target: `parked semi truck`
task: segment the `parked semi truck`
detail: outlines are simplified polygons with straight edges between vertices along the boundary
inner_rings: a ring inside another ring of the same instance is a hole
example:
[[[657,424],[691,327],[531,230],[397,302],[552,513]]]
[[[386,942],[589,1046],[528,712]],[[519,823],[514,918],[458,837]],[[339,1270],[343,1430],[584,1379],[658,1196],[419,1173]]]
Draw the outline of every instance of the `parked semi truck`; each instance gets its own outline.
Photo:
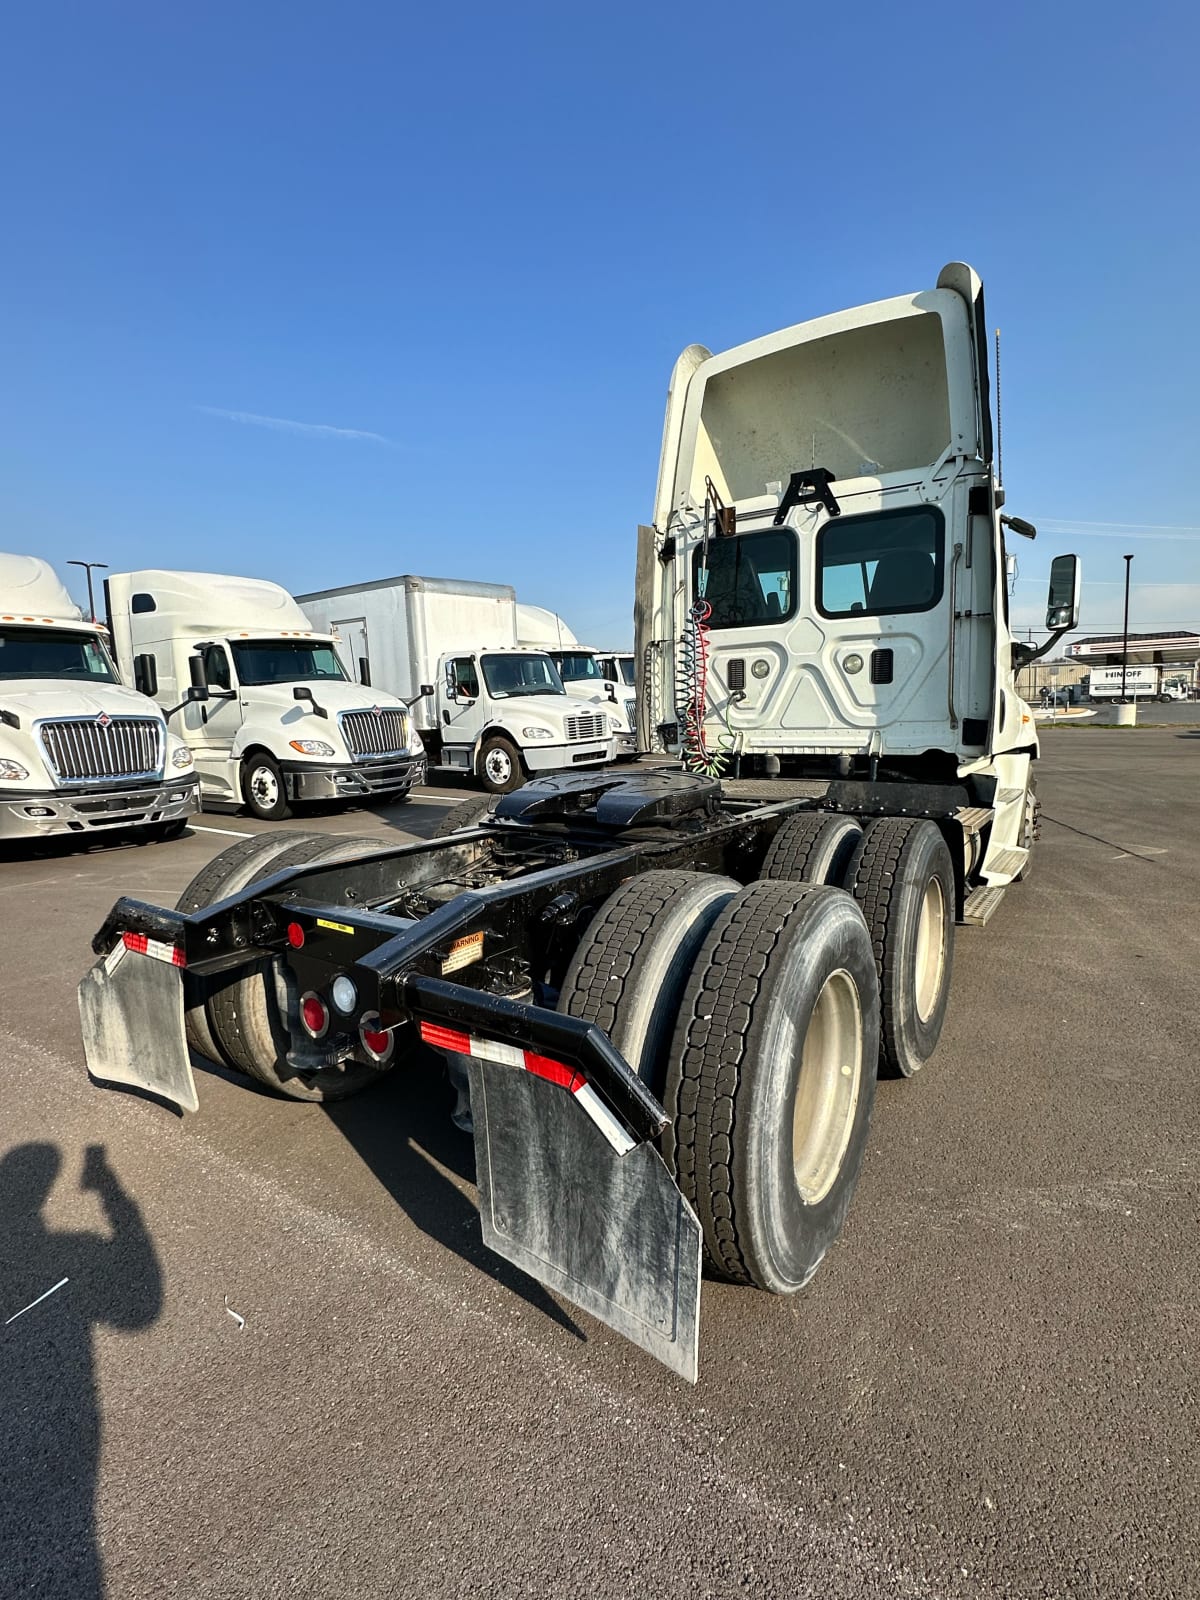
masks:
[[[1092,701],[1121,702],[1140,700],[1157,700],[1165,703],[1187,699],[1187,679],[1176,669],[1160,665],[1125,667],[1118,666],[1093,667],[1089,675],[1088,696]]]
[[[300,801],[402,801],[424,776],[424,755],[406,706],[395,695],[373,692],[369,697],[347,679],[329,637],[318,632],[284,588],[265,580],[160,569],[110,575],[105,585],[109,624],[122,671],[170,712],[173,725],[192,751],[206,806],[243,806],[263,820],[283,819]]]
[[[197,1104],[186,1041],[284,1095],[313,1101],[342,1097],[411,1062],[421,1042],[442,1053],[473,1120],[483,1238],[492,1249],[694,1379],[701,1271],[777,1293],[802,1289],[841,1230],[864,1152],[878,1070],[912,1076],[935,1051],[948,1003],[956,926],[985,923],[1028,865],[1036,831],[1034,714],[1016,692],[1013,666],[1032,657],[1006,624],[1005,536],[1035,531],[1006,513],[994,473],[982,285],[968,266],[951,264],[933,288],[802,324],[716,357],[694,345],[679,359],[669,393],[655,521],[640,531],[636,588],[638,660],[650,662],[638,712],[659,766],[542,777],[497,800],[468,801],[436,839],[389,845],[266,835],[240,842],[209,865],[172,910],[119,900],[93,942],[99,959],[80,989],[85,1046],[93,1076]],[[1079,564],[1069,555],[1053,562],[1047,624],[1056,640],[1078,620]]]
[[[167,839],[183,832],[187,817],[198,809],[196,775],[190,750],[169,731],[161,708],[121,682],[103,627],[85,619],[49,563],[37,557],[0,553],[0,839],[22,839],[54,834],[89,836],[134,830],[142,837]]]
[[[411,703],[430,767],[472,775],[491,793],[509,792],[532,774],[565,769],[588,769],[611,762],[619,719],[597,683],[598,692],[569,696],[550,656],[538,644],[527,648],[518,635],[518,606],[511,586],[403,575],[395,578],[301,595],[306,612],[334,635],[349,672],[359,680],[386,687]]]

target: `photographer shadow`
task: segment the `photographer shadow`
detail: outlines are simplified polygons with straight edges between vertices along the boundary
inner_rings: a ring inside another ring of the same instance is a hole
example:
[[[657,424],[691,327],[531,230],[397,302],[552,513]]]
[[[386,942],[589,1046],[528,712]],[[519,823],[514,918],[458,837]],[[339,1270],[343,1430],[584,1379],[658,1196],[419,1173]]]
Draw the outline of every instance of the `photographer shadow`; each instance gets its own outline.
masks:
[[[97,1194],[111,1233],[57,1231],[49,1227],[42,1212],[62,1168],[62,1155],[52,1143],[30,1143],[13,1148],[0,1161],[0,1408],[5,1438],[0,1455],[0,1569],[5,1593],[68,1600],[102,1600],[106,1588],[95,1525],[95,1503],[102,1431],[91,1330],[100,1325],[127,1331],[143,1329],[158,1320],[162,1304],[162,1277],[155,1249],[136,1202],[124,1191],[101,1146],[87,1148],[80,1186]]]

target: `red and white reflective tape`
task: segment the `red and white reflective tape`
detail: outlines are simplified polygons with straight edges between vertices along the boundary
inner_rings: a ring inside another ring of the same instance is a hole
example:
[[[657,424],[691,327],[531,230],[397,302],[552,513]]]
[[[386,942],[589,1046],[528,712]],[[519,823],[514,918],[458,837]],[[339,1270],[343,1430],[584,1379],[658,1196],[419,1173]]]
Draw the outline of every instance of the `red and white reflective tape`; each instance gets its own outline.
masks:
[[[566,1064],[516,1046],[470,1034],[434,1023],[421,1022],[420,1033],[423,1041],[434,1048],[522,1069],[567,1089],[619,1155],[626,1155],[637,1143],[581,1073]]]
[[[124,948],[182,968],[187,966],[186,956],[183,950],[166,942],[153,940],[146,935],[126,930],[121,936]]]

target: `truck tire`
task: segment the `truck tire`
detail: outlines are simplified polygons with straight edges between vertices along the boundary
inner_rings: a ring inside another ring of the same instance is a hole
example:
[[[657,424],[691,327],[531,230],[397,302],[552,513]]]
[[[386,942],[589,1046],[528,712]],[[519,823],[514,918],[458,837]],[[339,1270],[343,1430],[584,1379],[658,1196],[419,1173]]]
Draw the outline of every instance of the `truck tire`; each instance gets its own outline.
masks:
[[[279,831],[249,837],[219,853],[190,881],[177,900],[175,910],[190,914],[234,894],[265,872],[268,863],[303,840],[318,844],[321,836]],[[220,1063],[225,1060],[208,1023],[205,1007],[211,988],[209,979],[185,971],[184,978],[186,1032],[189,1046],[212,1062]]]
[[[880,1071],[906,1077],[914,1075],[935,1050],[942,1029],[949,996],[953,957],[955,905],[955,877],[949,849],[934,822],[909,818],[882,818],[869,825],[847,871],[846,885],[860,905],[870,933],[880,985],[881,1009]]]
[[[477,759],[477,773],[482,784],[490,794],[497,795],[509,793],[519,787],[526,781],[522,760],[516,748],[508,738],[499,734],[490,734],[483,739]]]
[[[833,814],[817,812],[799,814],[788,819],[779,830],[766,853],[760,875],[764,879],[782,879],[841,887],[851,858],[862,837],[862,827],[855,818]]]
[[[862,1160],[875,1090],[879,1018],[878,982],[868,933],[859,906],[840,889],[778,880],[757,882],[739,892],[720,913],[702,948],[687,986],[668,1059],[665,1107],[671,1120],[664,1135],[664,1155],[701,1222],[706,1262],[715,1275],[777,1293],[793,1293],[809,1281],[842,1227]]]
[[[683,992],[697,954],[715,919],[742,886],[730,878],[690,871],[652,870],[626,882],[604,902],[582,937],[569,964],[559,998],[558,1011],[602,1026],[634,1072],[661,1098],[665,1081],[667,1052],[678,1015]]]
[[[433,834],[435,838],[445,837],[464,829],[472,828],[489,819],[494,812],[497,802],[497,797],[472,797],[451,809],[439,823]]]
[[[244,803],[252,814],[262,820],[272,821],[285,819],[292,814],[282,774],[277,762],[266,751],[257,751],[246,756],[241,766],[241,790]]]
[[[310,1102],[327,1102],[344,1099],[373,1083],[396,1062],[383,1066],[351,1061],[339,1067],[319,1070],[304,1079],[279,1070],[287,1049],[287,1033],[276,1000],[273,962],[265,959],[239,974],[232,982],[210,994],[206,1009],[212,1034],[228,1062],[280,1096]],[[322,836],[305,838],[293,848],[278,855],[248,881],[266,877],[290,867],[324,865],[382,846],[379,837],[338,839]],[[391,834],[387,844],[416,842],[413,835]]]
[[[1026,805],[1022,828],[1021,846],[1029,852],[1025,864],[1014,878],[1014,882],[1027,882],[1031,870],[1033,858],[1033,846],[1039,831],[1040,803],[1037,798],[1036,779],[1030,778],[1026,796]]]

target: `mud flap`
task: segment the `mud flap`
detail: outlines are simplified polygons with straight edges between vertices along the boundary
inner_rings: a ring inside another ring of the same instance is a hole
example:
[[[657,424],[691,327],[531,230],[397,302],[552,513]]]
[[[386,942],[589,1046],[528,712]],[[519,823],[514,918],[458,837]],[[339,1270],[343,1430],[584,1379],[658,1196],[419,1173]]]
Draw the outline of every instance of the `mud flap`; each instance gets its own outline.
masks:
[[[104,959],[93,965],[80,984],[78,994],[87,1069],[95,1080],[137,1087],[173,1102],[184,1110],[198,1110],[198,1100],[185,1035],[182,973],[174,965],[128,950],[120,943]]]
[[[471,1058],[470,1073],[480,1210],[485,1245],[550,1289],[601,1320],[692,1383],[697,1379],[701,1253],[701,1225],[654,1148],[645,1142],[621,1156],[565,1090],[530,1073]]]

